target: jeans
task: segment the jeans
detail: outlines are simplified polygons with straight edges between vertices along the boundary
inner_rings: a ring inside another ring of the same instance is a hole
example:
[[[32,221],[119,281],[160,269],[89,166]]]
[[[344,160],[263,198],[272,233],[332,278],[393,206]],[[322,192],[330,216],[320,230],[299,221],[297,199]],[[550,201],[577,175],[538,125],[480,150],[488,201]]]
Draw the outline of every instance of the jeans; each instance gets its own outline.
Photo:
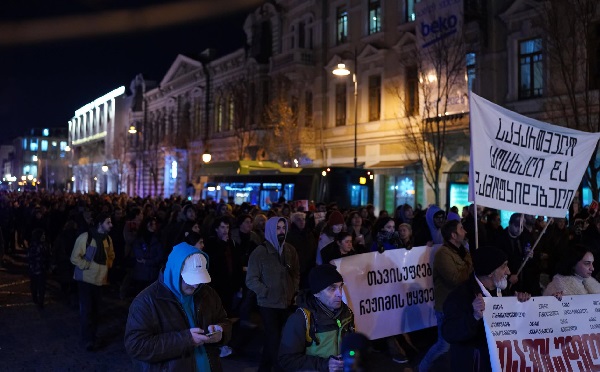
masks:
[[[437,342],[433,345],[430,348],[422,360],[419,366],[419,371],[429,371],[436,359],[438,359],[440,356],[449,351],[450,344],[442,338],[442,325],[444,318],[444,316],[442,312],[435,311],[436,319],[437,319],[438,335]]]
[[[101,306],[102,290],[102,286],[97,286],[89,283],[78,281],[80,313],[80,321],[82,341],[86,346],[95,342],[99,319],[99,310]]]
[[[259,306],[259,311],[262,319],[265,332],[265,341],[260,364],[258,371],[283,371],[278,362],[278,352],[283,328],[290,313],[288,309],[284,309],[270,308]]]

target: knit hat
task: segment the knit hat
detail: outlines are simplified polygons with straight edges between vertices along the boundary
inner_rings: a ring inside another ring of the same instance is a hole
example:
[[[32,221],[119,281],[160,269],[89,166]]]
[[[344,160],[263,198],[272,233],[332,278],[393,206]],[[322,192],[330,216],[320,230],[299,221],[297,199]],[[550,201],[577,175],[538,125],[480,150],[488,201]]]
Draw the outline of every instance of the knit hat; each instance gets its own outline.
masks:
[[[311,269],[308,277],[310,290],[314,295],[331,285],[338,282],[343,282],[343,278],[334,265],[328,264],[323,264],[315,267]]]
[[[507,261],[507,257],[505,253],[501,250],[495,247],[491,246],[484,246],[472,252],[473,264],[476,275],[481,276],[485,276],[490,274],[501,266]]]
[[[336,210],[331,213],[327,222],[327,225],[331,227],[332,226],[342,224],[344,224],[344,220],[343,215],[338,211]]]

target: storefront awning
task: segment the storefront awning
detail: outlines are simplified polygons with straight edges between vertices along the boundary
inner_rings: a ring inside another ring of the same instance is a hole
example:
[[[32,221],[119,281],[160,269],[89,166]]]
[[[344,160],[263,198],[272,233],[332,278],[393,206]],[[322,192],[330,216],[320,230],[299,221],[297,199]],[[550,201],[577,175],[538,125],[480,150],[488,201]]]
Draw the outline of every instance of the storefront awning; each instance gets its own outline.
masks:
[[[376,163],[372,165],[368,165],[367,168],[377,170],[377,169],[404,168],[416,166],[420,166],[421,162],[418,160],[400,160],[398,161],[383,161]]]

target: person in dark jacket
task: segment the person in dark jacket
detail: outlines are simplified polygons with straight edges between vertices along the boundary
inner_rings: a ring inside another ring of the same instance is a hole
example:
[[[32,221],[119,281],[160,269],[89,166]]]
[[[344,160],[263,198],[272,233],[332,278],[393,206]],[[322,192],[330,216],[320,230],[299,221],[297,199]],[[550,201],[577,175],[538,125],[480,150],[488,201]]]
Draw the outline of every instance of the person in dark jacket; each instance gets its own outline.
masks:
[[[154,282],[158,276],[163,258],[163,249],[156,232],[157,228],[157,223],[156,218],[152,217],[145,219],[138,231],[138,237],[133,245],[133,251],[136,261],[133,270],[133,279],[136,283],[137,292]]]
[[[299,259],[300,275],[300,288],[304,289],[308,288],[308,274],[310,270],[315,264],[317,244],[315,237],[306,227],[306,214],[303,212],[296,212],[291,214],[291,220],[290,229],[286,237],[286,242],[291,244],[296,250]]]
[[[502,290],[507,288],[510,271],[506,254],[501,250],[492,246],[485,246],[472,253],[473,257],[474,272],[470,275],[469,279],[451,292],[444,304],[444,318],[442,326],[442,334],[444,339],[450,343],[451,371],[491,371],[490,356],[484,327],[483,316],[485,309],[485,303],[482,297],[502,297]],[[518,302],[524,302],[530,299],[530,294],[523,292],[516,292]]]
[[[207,255],[187,243],[181,243],[174,247],[168,258],[165,268],[155,282],[141,292],[133,301],[130,307],[124,337],[126,352],[133,358],[135,369],[141,371],[221,371],[222,367],[220,362],[218,345],[228,341],[231,333],[231,325],[217,293],[207,284],[211,281],[207,268]]]
[[[280,370],[277,358],[282,329],[285,324],[299,286],[299,265],[297,253],[294,247],[285,242],[287,231],[287,220],[282,217],[272,217],[267,221],[265,229],[265,242],[254,250],[250,256],[246,281],[247,287],[256,293],[259,310],[265,329],[265,344],[261,361],[258,371]]]
[[[325,264],[313,268],[309,274],[310,290],[300,292],[297,300],[298,308],[289,318],[283,331],[279,352],[279,362],[285,371],[344,371],[344,362],[341,357],[342,337],[355,331],[354,318],[352,311],[342,300],[343,278],[333,265]]]
[[[46,271],[48,270],[50,253],[46,240],[45,231],[40,228],[36,228],[31,232],[28,250],[28,257],[30,280],[30,285],[32,300],[42,310],[44,306],[46,281]]]

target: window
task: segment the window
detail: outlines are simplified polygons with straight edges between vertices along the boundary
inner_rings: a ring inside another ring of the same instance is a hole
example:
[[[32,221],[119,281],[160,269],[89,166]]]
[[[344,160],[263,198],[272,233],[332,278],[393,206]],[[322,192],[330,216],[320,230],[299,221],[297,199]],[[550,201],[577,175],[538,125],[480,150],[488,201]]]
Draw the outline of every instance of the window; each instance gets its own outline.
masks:
[[[592,90],[598,89],[600,86],[600,23],[592,26],[591,29],[591,35],[589,45],[588,57],[589,75],[589,89]]]
[[[369,121],[376,121],[380,119],[381,95],[381,76],[377,75],[369,76]]]
[[[27,148],[27,139],[23,139],[23,144],[22,142],[23,146],[23,150],[26,150]]]
[[[466,70],[468,86],[468,90],[472,92],[472,88],[473,82],[476,77],[476,54],[474,53],[467,53],[466,56]]]
[[[34,151],[34,152],[38,151],[38,139],[36,138],[32,138],[30,141],[30,151]]]
[[[369,0],[369,7],[368,11],[369,17],[369,34],[373,34],[376,33],[381,32],[381,0]]]
[[[346,7],[342,6],[337,8],[336,17],[336,42],[338,45],[347,42],[348,36],[348,13]]]
[[[336,110],[335,114],[336,122],[336,126],[342,126],[346,124],[346,83],[337,83],[336,86],[336,106],[335,104]]]
[[[313,121],[313,95],[311,91],[307,91],[306,93],[305,91],[305,126],[308,127],[312,127]]]
[[[305,48],[306,46],[306,34],[305,36],[306,30],[305,24],[304,22],[300,22],[298,25],[298,47],[301,48]]]
[[[48,151],[48,141],[46,140],[42,140],[41,143],[41,151],[45,151],[44,152]]]
[[[42,131],[42,136],[47,137],[49,136],[49,130],[48,128],[44,128]]]
[[[230,96],[228,102],[228,130],[233,130],[235,117],[235,105],[233,96]]]
[[[415,21],[416,17],[415,10],[415,3],[419,1],[417,0],[404,0],[404,10],[403,19],[404,23],[412,22]]]
[[[542,48],[542,38],[538,38],[519,42],[519,98],[523,99],[542,96],[543,92],[543,78],[542,73],[543,69]]]
[[[217,104],[216,119],[216,123],[215,132],[221,132],[223,129],[223,104],[222,99],[219,99],[218,103]]]
[[[405,85],[405,108],[406,116],[414,116],[418,115],[419,99],[418,70],[416,66],[410,66],[405,69],[405,76],[406,80]]]
[[[62,151],[66,151],[67,143],[66,141],[61,141],[60,144],[60,150]]]

